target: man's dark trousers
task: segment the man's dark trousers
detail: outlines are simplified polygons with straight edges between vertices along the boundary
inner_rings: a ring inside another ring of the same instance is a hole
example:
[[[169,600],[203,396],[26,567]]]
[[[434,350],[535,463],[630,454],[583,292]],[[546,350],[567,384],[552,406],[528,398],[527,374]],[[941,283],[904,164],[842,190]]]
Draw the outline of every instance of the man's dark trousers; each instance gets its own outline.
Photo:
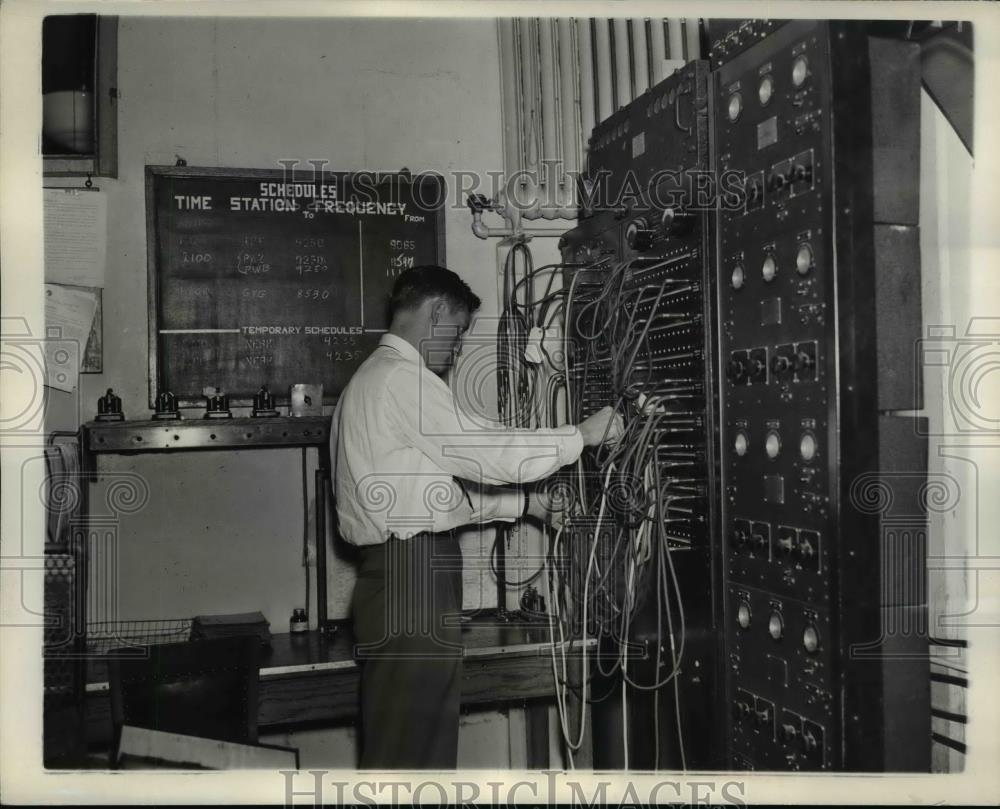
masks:
[[[361,548],[361,564],[352,604],[357,659],[361,666],[361,769],[456,769],[462,670],[461,629],[459,623],[462,602],[461,551],[456,537],[450,532],[441,534],[422,533],[407,540],[390,539],[387,543]]]

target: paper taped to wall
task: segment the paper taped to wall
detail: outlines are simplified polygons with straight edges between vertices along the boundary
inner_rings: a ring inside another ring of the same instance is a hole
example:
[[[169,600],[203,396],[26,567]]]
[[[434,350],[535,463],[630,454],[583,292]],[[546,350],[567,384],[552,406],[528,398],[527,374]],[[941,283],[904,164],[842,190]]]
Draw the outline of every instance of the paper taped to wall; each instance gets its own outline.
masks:
[[[50,282],[103,288],[105,275],[107,228],[107,201],[103,193],[70,189],[46,189],[44,193],[44,249],[45,281]]]
[[[45,347],[46,367],[46,385],[70,393],[76,388],[82,359],[90,333],[97,306],[96,293],[77,289],[72,289],[56,284],[45,284],[45,311],[46,333]]]

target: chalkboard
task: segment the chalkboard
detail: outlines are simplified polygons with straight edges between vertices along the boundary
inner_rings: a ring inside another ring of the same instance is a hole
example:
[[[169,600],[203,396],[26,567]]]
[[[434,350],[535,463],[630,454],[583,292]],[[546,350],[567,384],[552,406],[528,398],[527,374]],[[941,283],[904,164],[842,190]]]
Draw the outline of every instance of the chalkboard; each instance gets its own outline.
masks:
[[[427,263],[444,263],[444,183],[439,176],[402,173],[299,171],[146,166],[146,183],[149,302],[150,407],[160,391],[171,391],[183,406],[203,406],[205,387],[220,388],[235,405],[249,404],[260,387],[266,384],[278,403],[287,403],[290,384],[324,384],[324,401],[331,404],[387,328],[386,302],[394,279],[406,268]]]

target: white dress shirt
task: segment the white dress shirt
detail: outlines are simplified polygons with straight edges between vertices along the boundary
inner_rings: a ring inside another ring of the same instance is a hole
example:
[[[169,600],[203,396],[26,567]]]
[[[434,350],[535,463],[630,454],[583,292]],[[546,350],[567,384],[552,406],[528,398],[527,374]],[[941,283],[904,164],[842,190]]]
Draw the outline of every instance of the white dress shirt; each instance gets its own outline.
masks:
[[[375,351],[356,371],[337,402],[330,429],[330,451],[339,528],[343,537],[356,546],[383,543],[392,535],[405,539],[424,531],[441,532],[473,523],[517,520],[524,510],[524,493],[516,488],[499,488],[507,484],[523,484],[541,479],[579,458],[584,444],[579,430],[573,425],[543,430],[519,430],[466,414],[458,406],[448,385],[426,367],[417,349],[399,336],[385,333]]]

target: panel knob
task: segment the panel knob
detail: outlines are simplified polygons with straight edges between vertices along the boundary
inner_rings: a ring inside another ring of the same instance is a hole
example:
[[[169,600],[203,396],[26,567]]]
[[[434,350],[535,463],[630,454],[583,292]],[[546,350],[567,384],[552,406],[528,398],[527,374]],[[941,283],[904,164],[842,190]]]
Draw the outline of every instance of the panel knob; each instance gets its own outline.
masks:
[[[737,432],[734,443],[734,448],[737,455],[741,457],[745,455],[749,446],[749,440],[747,435],[743,430]]]
[[[796,370],[799,371],[811,372],[815,366],[815,359],[808,353],[804,351],[799,351],[796,355]]]
[[[774,83],[773,78],[769,75],[765,75],[761,80],[759,84],[758,91],[759,100],[762,106],[766,106],[770,101],[773,95],[774,87]]]
[[[668,208],[663,211],[660,220],[661,230],[666,237],[671,238],[677,238],[684,235],[691,230],[693,223],[693,216],[677,208]]]
[[[779,435],[773,430],[768,432],[765,441],[765,450],[768,457],[772,459],[776,458],[780,452],[781,443]]]
[[[815,437],[810,433],[804,433],[800,442],[800,453],[803,460],[808,462],[812,461],[816,454],[817,446]]]
[[[805,81],[809,74],[807,57],[804,55],[800,55],[793,60],[792,69],[792,82],[795,87],[800,87]]]
[[[796,258],[796,270],[801,275],[806,275],[814,265],[814,255],[811,247],[808,243],[804,243],[799,246]]]
[[[782,639],[784,627],[782,616],[780,612],[775,611],[770,614],[768,625],[768,630],[771,637],[776,641]]]
[[[750,626],[751,618],[751,611],[749,605],[745,601],[741,601],[738,606],[737,611],[737,622],[740,627],[745,630]]]
[[[735,122],[739,118],[742,111],[742,97],[739,92],[735,92],[730,95],[727,110],[728,117],[731,122]]]
[[[733,288],[738,290],[742,288],[745,280],[745,272],[743,267],[741,264],[737,264],[733,269],[731,277],[731,283]]]
[[[782,733],[783,739],[787,742],[794,742],[799,734],[799,730],[794,724],[782,724]]]
[[[639,252],[648,250],[652,244],[653,240],[655,234],[648,227],[645,219],[640,218],[630,222],[626,229],[626,241],[631,249]]]
[[[763,261],[761,271],[765,282],[771,282],[775,277],[777,269],[775,260],[772,255],[768,255]]]
[[[813,654],[818,650],[820,641],[818,630],[814,624],[810,623],[805,628],[803,632],[803,645],[807,653]]]

